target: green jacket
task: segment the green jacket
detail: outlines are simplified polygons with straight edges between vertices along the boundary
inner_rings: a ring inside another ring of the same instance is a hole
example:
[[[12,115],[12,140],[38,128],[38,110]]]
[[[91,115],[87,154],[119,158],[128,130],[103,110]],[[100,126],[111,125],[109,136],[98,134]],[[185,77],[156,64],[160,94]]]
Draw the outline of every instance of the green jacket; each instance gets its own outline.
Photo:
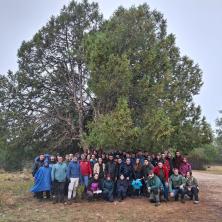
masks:
[[[52,181],[56,181],[55,180],[59,182],[65,182],[66,180],[67,167],[66,163],[62,162],[64,163],[57,163],[53,165],[51,173],[51,177]]]
[[[157,189],[163,189],[163,185],[161,181],[158,176],[155,175],[151,178],[148,177],[147,181],[146,182],[147,187],[149,187],[152,189],[150,190]]]
[[[169,183],[169,191],[172,192],[174,188],[175,189],[178,188],[182,185],[185,186],[186,182],[185,178],[181,175],[177,175],[177,176],[173,174],[173,175],[170,176]]]
[[[186,178],[186,185],[185,183],[186,187],[197,187],[198,185],[197,179],[192,176],[190,178]]]

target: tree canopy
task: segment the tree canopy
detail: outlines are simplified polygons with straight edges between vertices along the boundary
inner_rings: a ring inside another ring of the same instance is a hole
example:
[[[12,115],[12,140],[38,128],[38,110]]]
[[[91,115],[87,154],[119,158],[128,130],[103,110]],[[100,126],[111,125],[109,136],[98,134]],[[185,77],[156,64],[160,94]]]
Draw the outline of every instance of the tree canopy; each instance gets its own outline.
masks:
[[[45,147],[52,150],[56,147],[66,150],[68,146],[76,144],[80,146],[96,147],[107,149],[143,149],[148,151],[161,150],[167,148],[177,148],[187,151],[212,141],[212,132],[210,126],[201,115],[201,107],[194,104],[193,97],[198,94],[202,85],[202,72],[198,64],[187,56],[182,56],[175,42],[175,35],[167,33],[167,21],[160,12],[151,9],[145,4],[127,9],[120,6],[108,20],[104,20],[97,3],[90,3],[85,0],[81,3],[72,0],[69,5],[64,7],[58,16],[50,18],[47,24],[40,29],[31,40],[23,42],[18,52],[18,69],[14,74],[10,71],[6,74],[0,76],[0,113],[8,132],[3,135],[7,144],[14,144],[17,150],[26,149],[39,150]]]

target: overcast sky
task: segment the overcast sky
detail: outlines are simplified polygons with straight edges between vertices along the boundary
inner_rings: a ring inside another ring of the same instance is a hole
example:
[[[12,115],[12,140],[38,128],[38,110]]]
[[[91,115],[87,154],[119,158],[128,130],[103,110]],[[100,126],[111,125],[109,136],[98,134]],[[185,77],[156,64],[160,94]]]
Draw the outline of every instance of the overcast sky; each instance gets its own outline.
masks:
[[[179,46],[182,54],[187,55],[192,58],[195,62],[199,64],[203,71],[203,76],[204,84],[199,95],[195,99],[196,103],[201,105],[203,115],[205,115],[208,121],[214,126],[215,120],[218,116],[218,111],[222,109],[222,57],[222,0],[133,0],[98,0],[101,11],[107,19],[119,5],[126,7],[141,4],[145,2],[149,4],[152,9],[157,9],[163,13],[168,22],[168,32],[176,34],[177,42],[177,46]],[[17,67],[17,51],[20,46],[22,41],[31,39],[34,34],[47,22],[50,16],[58,14],[64,4],[68,4],[69,0],[0,0],[0,28],[1,32],[0,37],[0,74],[5,74],[8,69],[15,71]]]

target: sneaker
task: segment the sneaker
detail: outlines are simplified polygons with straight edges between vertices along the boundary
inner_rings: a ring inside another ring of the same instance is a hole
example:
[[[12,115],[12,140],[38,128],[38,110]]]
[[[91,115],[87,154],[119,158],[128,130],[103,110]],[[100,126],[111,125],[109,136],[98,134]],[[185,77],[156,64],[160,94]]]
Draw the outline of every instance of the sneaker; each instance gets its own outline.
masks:
[[[199,204],[199,201],[195,201],[192,203],[196,204]]]

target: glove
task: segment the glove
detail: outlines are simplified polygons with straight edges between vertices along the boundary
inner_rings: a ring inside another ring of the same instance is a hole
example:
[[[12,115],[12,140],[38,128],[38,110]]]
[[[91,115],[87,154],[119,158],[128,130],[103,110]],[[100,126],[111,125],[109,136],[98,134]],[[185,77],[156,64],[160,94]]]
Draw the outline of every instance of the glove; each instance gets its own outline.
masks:
[[[178,188],[183,189],[184,188],[183,185],[179,185],[181,186]]]

